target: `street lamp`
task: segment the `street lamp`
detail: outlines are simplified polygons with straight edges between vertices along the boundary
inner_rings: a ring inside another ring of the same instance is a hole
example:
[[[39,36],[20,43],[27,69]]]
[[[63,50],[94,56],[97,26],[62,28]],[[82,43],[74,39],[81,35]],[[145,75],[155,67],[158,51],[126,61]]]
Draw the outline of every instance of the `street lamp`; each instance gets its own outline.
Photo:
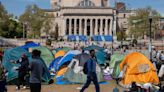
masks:
[[[150,43],[149,46],[150,44],[149,50],[150,48],[150,61],[152,61],[152,39],[151,34],[152,36],[151,32],[152,28],[152,12],[150,10],[149,19],[149,26],[150,34],[149,32],[150,38]]]

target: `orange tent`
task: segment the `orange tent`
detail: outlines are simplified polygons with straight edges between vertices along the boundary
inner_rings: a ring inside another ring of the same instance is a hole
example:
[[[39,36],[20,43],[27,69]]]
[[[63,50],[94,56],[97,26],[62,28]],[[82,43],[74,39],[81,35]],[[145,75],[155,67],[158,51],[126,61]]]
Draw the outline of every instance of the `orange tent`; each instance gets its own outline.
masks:
[[[62,56],[64,56],[66,54],[64,50],[62,50],[58,51],[55,55],[55,58]]]
[[[64,75],[68,68],[66,67],[61,69],[57,72],[56,76],[59,76]]]
[[[133,52],[133,53],[127,55],[124,59],[120,64],[120,70],[126,69],[125,70],[125,74],[124,72],[123,78],[121,82],[123,85],[127,85],[133,83],[131,82],[141,83],[139,84],[148,83],[158,84],[159,82],[158,76],[157,75],[156,70],[154,66],[149,60],[149,59],[142,54],[137,52]],[[126,66],[125,68],[123,67]]]

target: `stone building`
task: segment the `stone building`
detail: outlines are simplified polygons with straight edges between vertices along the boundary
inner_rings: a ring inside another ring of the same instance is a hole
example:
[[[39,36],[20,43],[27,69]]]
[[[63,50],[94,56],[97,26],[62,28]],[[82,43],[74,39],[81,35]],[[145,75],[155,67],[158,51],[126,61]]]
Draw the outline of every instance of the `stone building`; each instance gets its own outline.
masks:
[[[52,20],[53,22],[51,31],[54,31],[58,33],[59,37],[63,38],[67,38],[67,36],[72,35],[84,35],[88,37],[91,37],[95,35],[108,35],[112,36],[112,31],[114,39],[116,39],[116,9],[109,6],[109,0],[51,0],[51,5],[52,9],[46,10],[49,14],[50,13],[54,15],[54,17]]]

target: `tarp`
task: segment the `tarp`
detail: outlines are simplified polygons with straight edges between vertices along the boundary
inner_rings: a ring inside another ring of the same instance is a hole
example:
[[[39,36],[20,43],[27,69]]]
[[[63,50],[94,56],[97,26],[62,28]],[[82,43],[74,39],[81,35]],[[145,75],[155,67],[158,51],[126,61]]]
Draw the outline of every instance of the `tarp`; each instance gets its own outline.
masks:
[[[87,37],[83,35],[69,35],[67,39],[70,41],[87,41]]]
[[[62,50],[58,51],[55,55],[55,58],[62,56],[64,56],[66,54],[64,50]]]
[[[65,63],[72,60],[72,58],[76,55],[80,54],[81,52],[77,50],[72,50],[70,51],[66,54],[64,55],[62,59],[58,62],[57,70]]]
[[[41,46],[40,45],[39,43],[29,42],[24,45],[20,47],[22,48],[27,49],[29,48]]]
[[[96,36],[92,36],[93,41],[110,41],[108,42],[112,41],[112,36],[108,35],[94,35]]]
[[[19,60],[23,53],[24,54],[28,57],[29,61],[31,61],[31,54],[24,49],[19,47],[18,47],[11,49],[7,49],[4,54],[3,60],[3,64],[5,68],[8,72],[7,81],[9,82],[17,78],[18,76],[18,71],[14,70],[20,66],[20,64],[16,64],[11,62],[11,61],[15,61]],[[49,79],[50,79],[50,75],[48,70],[44,62],[44,61],[42,62],[46,70],[43,75],[42,80],[47,83],[48,83]]]
[[[133,53],[128,54],[120,64],[120,68],[122,71],[124,66],[126,70],[122,80],[121,83],[124,85],[128,85],[132,83],[133,82],[139,83],[140,84],[145,83],[149,83],[158,84],[159,82],[158,76],[157,76],[155,67],[154,66],[149,60],[149,59],[142,54],[137,52],[133,52]]]
[[[40,47],[36,47],[32,48],[33,50],[36,49],[41,51],[41,58],[43,59],[47,66],[47,68],[54,59],[54,57],[51,51],[47,48],[43,46],[38,46]]]

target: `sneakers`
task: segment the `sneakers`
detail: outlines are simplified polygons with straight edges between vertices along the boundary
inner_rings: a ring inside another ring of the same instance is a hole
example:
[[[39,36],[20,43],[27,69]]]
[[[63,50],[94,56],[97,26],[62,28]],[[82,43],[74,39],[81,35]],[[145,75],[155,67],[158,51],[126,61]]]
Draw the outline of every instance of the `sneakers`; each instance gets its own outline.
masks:
[[[26,89],[28,87],[24,86],[23,85],[23,89]]]
[[[20,90],[20,87],[16,87],[16,90]]]

